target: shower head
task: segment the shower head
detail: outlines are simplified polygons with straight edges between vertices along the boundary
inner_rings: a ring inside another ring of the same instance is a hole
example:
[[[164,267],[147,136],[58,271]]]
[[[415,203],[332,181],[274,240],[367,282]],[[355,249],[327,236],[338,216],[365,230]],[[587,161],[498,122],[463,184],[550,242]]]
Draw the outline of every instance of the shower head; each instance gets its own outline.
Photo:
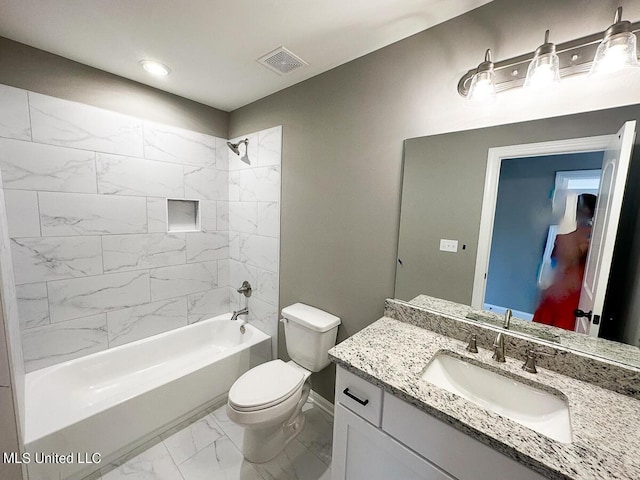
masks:
[[[228,141],[227,144],[231,151],[240,157],[240,150],[239,148],[241,144],[245,144],[245,154],[241,157],[241,161],[249,165],[251,164],[248,155],[248,146],[249,140],[250,139],[246,138],[238,142],[234,144],[234,143]]]
[[[227,142],[228,147],[230,148],[232,152],[233,152],[237,155],[240,155],[239,148],[239,143],[234,144],[230,142]]]

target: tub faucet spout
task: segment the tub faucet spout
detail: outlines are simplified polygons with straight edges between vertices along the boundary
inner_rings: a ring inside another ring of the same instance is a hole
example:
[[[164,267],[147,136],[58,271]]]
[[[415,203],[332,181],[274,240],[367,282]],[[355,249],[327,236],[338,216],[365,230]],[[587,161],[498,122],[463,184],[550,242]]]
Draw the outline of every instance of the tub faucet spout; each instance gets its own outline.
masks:
[[[248,308],[246,307],[242,309],[237,311],[233,311],[232,318],[231,316],[231,321],[236,321],[240,315],[247,315],[249,312]]]

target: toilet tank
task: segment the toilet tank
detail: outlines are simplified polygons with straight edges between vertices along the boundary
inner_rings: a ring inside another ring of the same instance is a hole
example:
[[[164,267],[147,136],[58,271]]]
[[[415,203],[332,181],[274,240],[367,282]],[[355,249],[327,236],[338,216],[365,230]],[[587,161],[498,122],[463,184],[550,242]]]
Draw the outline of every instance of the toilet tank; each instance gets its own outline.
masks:
[[[313,372],[317,372],[329,365],[328,350],[335,345],[338,327],[341,322],[340,318],[314,307],[300,303],[296,303],[282,309],[282,320],[284,324],[285,338],[288,354],[295,363]]]

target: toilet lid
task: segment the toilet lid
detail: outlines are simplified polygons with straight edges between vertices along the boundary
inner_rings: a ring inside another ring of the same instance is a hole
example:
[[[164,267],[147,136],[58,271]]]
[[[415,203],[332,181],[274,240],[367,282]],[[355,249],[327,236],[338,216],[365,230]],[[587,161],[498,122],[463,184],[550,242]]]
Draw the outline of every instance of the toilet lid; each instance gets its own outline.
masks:
[[[262,409],[277,405],[288,398],[300,389],[305,380],[302,372],[279,359],[265,363],[253,368],[238,378],[229,391],[229,404],[239,410],[250,411]]]

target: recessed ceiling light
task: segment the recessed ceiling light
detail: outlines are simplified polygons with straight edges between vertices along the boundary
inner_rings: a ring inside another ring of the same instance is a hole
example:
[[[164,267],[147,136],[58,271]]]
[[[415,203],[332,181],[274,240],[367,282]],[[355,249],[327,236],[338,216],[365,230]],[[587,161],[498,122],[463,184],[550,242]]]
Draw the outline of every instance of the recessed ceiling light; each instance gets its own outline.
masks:
[[[168,75],[171,71],[169,67],[161,63],[149,60],[141,60],[139,63],[145,70],[153,75],[158,76],[164,76]]]

